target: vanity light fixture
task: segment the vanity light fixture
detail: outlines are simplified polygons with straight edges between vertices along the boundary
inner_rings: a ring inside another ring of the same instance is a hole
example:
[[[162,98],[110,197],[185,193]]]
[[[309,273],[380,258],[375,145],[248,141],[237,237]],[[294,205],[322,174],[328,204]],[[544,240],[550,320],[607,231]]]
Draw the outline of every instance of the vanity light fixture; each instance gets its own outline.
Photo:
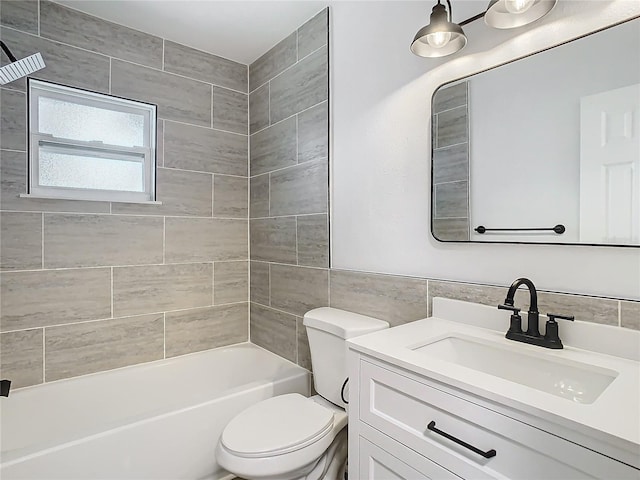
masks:
[[[418,31],[411,45],[411,49],[414,54],[425,57],[443,57],[454,53],[462,49],[467,44],[467,39],[460,25],[451,22],[451,3],[447,0],[448,9],[438,0],[438,3],[433,7],[429,24]]]
[[[501,29],[509,29],[523,26],[533,22],[541,18],[551,11],[557,2],[557,0],[491,0],[484,16],[485,22],[490,27]]]
[[[418,56],[434,58],[447,56],[460,51],[468,42],[462,26],[484,17],[486,24],[491,27],[501,29],[516,28],[534,22],[548,13],[554,8],[558,0],[491,0],[486,11],[465,20],[457,24],[452,22],[452,10],[450,0],[446,0],[447,8],[439,1],[433,8],[430,18],[430,23],[418,31],[410,47],[412,52]]]

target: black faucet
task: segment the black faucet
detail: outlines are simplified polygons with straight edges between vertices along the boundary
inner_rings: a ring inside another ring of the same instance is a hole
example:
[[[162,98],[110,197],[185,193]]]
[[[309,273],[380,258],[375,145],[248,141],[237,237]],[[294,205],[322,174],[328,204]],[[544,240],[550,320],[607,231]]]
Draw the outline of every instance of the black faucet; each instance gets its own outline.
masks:
[[[563,345],[558,334],[558,326],[555,320],[558,318],[573,321],[575,317],[555,314],[547,314],[549,319],[546,323],[546,328],[544,336],[539,332],[539,315],[537,301],[537,291],[532,281],[526,278],[519,278],[513,282],[508,291],[504,304],[498,305],[498,309],[509,310],[513,312],[511,316],[509,329],[506,334],[506,338],[512,340],[554,349],[562,349]],[[530,304],[528,314],[527,332],[522,332],[522,319],[519,314],[521,309],[514,307],[514,298],[517,290],[521,285],[525,285],[529,289],[530,297]]]

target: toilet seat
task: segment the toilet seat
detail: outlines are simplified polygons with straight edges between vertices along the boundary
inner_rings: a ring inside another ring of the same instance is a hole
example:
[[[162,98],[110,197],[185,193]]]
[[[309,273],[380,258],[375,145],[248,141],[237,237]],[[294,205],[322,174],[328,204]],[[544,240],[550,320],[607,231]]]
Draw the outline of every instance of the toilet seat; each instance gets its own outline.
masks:
[[[236,416],[226,427],[221,437],[221,443],[229,452],[239,457],[248,458],[259,458],[272,457],[289,453],[299,450],[319,441],[333,430],[334,415],[331,410],[299,394],[293,393],[274,397],[256,404]]]

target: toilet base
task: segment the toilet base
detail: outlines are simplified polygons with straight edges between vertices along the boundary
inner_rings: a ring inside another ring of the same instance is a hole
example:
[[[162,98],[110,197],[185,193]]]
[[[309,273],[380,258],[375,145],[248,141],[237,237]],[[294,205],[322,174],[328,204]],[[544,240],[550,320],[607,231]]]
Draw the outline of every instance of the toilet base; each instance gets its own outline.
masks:
[[[255,475],[243,475],[244,480],[344,480],[344,475],[346,467],[348,448],[347,434],[348,428],[344,427],[336,436],[330,445],[318,459],[293,471],[279,472],[275,474],[261,476]]]
[[[346,426],[336,437],[325,453],[319,460],[315,467],[309,473],[304,476],[298,477],[294,480],[344,480],[344,475],[346,467],[348,450],[347,431]]]

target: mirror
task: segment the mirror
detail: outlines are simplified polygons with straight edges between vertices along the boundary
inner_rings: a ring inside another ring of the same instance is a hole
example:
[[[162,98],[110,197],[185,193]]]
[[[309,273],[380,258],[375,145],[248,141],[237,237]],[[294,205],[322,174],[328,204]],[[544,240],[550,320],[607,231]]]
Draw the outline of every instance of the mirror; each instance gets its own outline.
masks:
[[[439,241],[582,244],[640,247],[640,19],[634,19],[544,51],[439,87],[432,98],[432,234]]]

